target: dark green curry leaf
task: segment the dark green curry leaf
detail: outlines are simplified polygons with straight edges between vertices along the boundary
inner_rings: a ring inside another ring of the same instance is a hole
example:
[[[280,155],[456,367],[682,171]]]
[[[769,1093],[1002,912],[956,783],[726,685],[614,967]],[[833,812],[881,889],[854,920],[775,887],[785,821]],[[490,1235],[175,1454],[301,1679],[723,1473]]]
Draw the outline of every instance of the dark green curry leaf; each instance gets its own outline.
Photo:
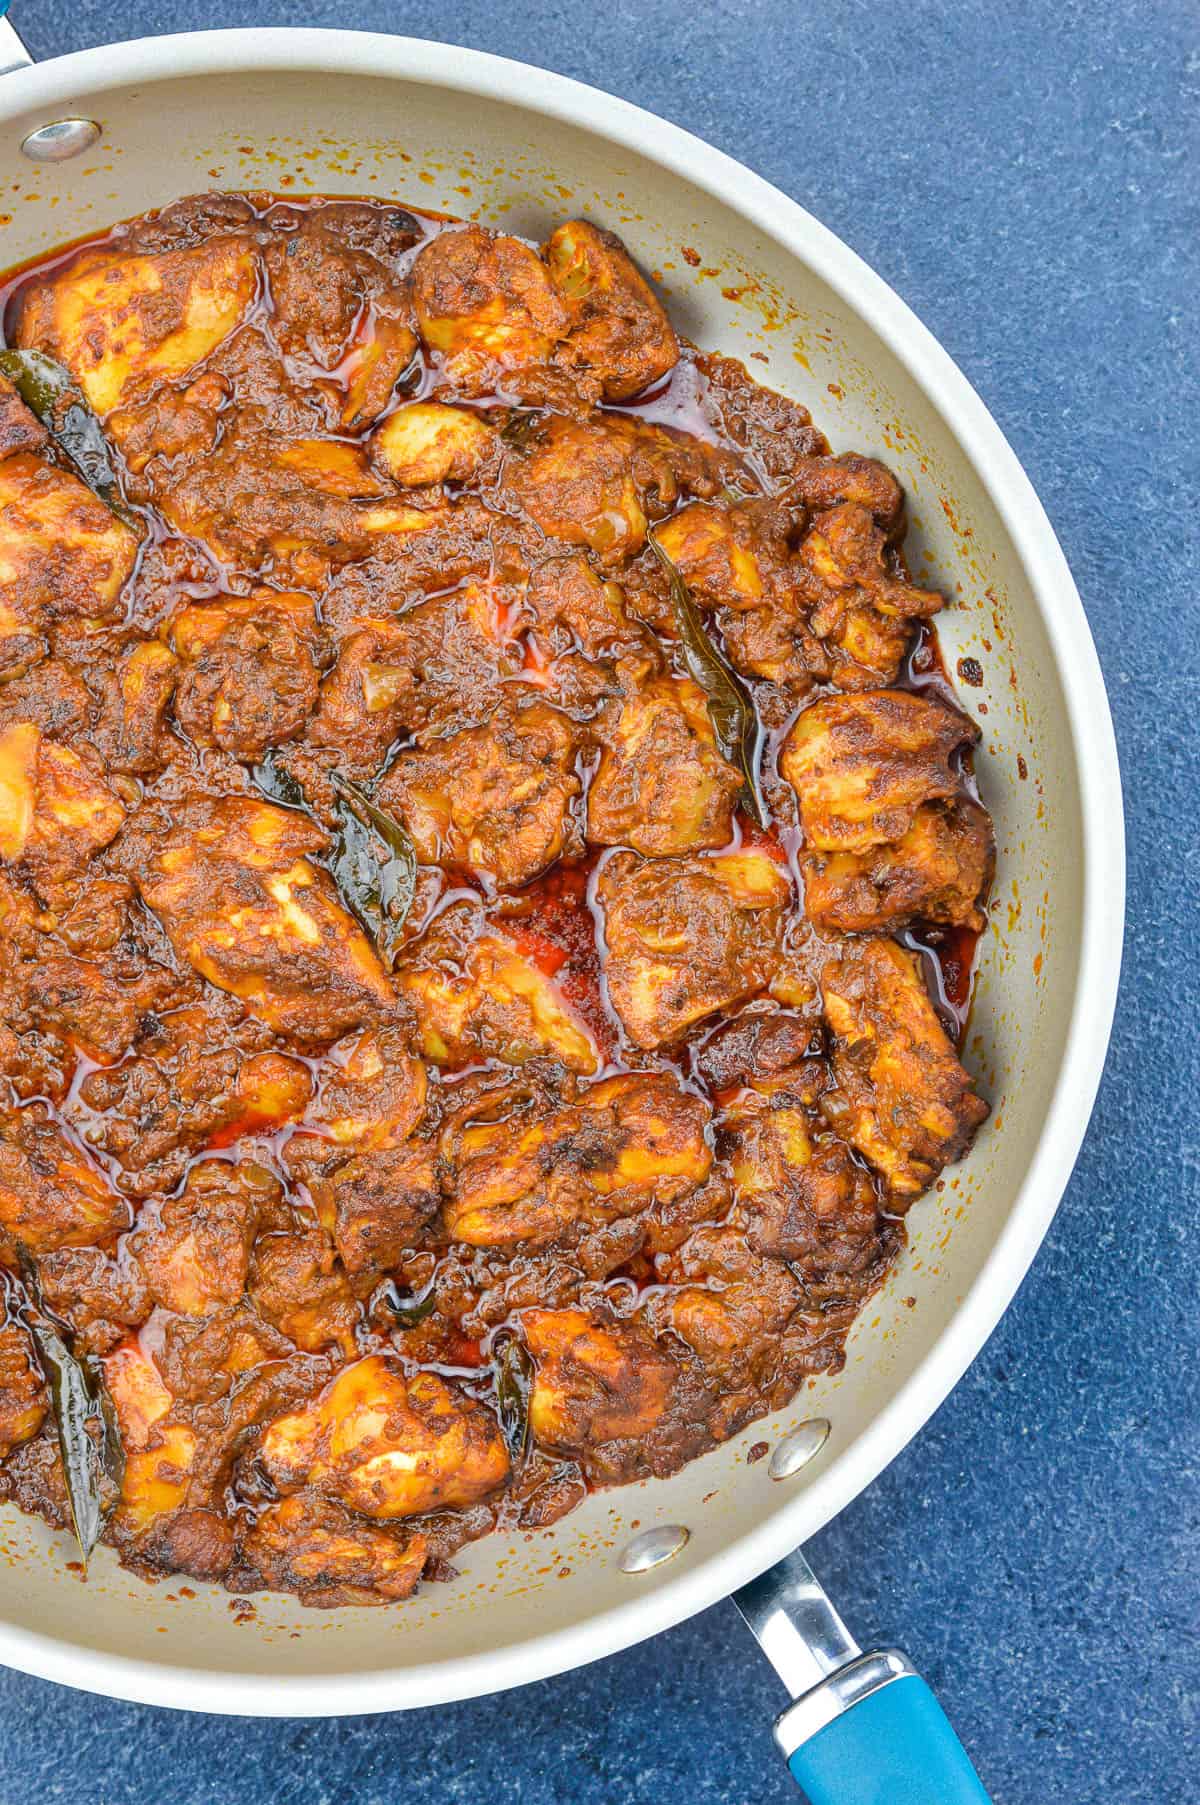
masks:
[[[652,534],[648,543],[668,574],[671,601],[688,673],[704,692],[714,733],[723,756],[739,770],[743,778],[742,803],[760,828],[768,825],[768,816],[759,781],[764,735],[750,691],[711,639],[679,570]]]
[[[535,1372],[532,1356],[521,1341],[514,1337],[506,1340],[494,1359],[495,1384],[499,1421],[513,1463],[519,1463],[525,1455],[529,1437],[529,1407]]]
[[[268,750],[260,762],[251,768],[251,775],[256,785],[273,801],[285,807],[310,814],[309,805],[301,784],[279,761],[275,750]]]
[[[329,867],[342,895],[372,938],[385,961],[391,963],[397,950],[402,928],[414,900],[418,865],[415,849],[405,828],[349,780],[335,772],[330,777],[339,799],[336,806],[337,828]]]
[[[15,1313],[29,1331],[48,1392],[56,1428],[73,1526],[85,1566],[119,1497],[125,1462],[117,1416],[99,1364],[92,1356],[76,1357],[67,1344],[65,1328],[46,1307],[32,1260],[22,1254],[23,1287],[10,1274],[7,1281],[18,1294]],[[105,1501],[105,1477],[113,1483]]]
[[[402,1296],[393,1280],[387,1278],[372,1295],[370,1306],[372,1314],[382,1309],[398,1327],[409,1328],[417,1326],[432,1314],[437,1305],[436,1286],[432,1283],[421,1297]]]
[[[545,416],[545,410],[535,409],[528,411],[514,411],[500,430],[500,438],[508,445],[518,450],[524,451],[529,447]]]
[[[137,522],[123,502],[109,447],[98,419],[67,369],[37,350],[9,349],[0,351],[0,372],[13,384],[29,408],[46,427],[89,488],[125,523],[136,528]]]

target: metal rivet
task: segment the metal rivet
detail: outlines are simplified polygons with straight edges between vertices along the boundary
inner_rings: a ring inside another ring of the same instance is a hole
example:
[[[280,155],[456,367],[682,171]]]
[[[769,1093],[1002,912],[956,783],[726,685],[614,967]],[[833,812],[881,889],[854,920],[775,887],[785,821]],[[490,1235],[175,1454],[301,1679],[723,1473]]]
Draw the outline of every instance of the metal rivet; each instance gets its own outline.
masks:
[[[814,1418],[804,1422],[782,1439],[771,1456],[768,1471],[772,1480],[781,1480],[791,1477],[809,1463],[822,1448],[830,1433],[831,1425],[826,1418]]]
[[[71,159],[92,147],[101,136],[101,127],[95,121],[83,118],[69,118],[50,123],[29,134],[21,144],[22,153],[31,160],[43,164],[63,162]]]
[[[690,1530],[683,1525],[669,1524],[648,1529],[633,1537],[620,1554],[617,1564],[621,1572],[628,1574],[639,1574],[650,1570],[671,1558],[685,1546],[690,1536]]]

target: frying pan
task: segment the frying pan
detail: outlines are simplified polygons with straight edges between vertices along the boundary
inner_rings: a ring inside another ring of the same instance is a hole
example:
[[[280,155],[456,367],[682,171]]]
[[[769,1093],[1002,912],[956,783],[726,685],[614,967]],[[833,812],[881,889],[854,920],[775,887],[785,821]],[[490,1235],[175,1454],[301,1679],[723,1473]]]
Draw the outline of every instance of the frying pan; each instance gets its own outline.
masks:
[[[961,373],[896,295],[835,237],[777,190],[693,136],[626,103],[539,69],[432,42],[332,31],[237,30],[135,41],[30,67],[10,26],[1,24],[0,123],[0,265],[10,264],[189,192],[216,187],[392,196],[538,237],[557,219],[581,213],[616,229],[660,280],[677,326],[692,339],[748,360],[757,377],[807,403],[835,446],[883,457],[908,488],[914,576],[954,595],[939,625],[948,669],[969,656],[984,672],[968,699],[985,732],[976,767],[999,837],[998,878],[964,1056],[993,1108],[969,1158],[911,1211],[909,1246],[851,1334],[844,1369],[672,1478],[599,1493],[555,1527],[528,1538],[493,1536],[455,1556],[461,1574],[394,1610],[304,1611],[293,1599],[264,1595],[235,1623],[224,1592],[141,1584],[98,1550],[86,1586],[68,1568],[68,1539],[1,1507],[0,1661],[48,1678],[137,1701],[243,1714],[339,1714],[429,1705],[531,1681],[612,1652],[677,1623],[778,1564],[874,1478],[942,1401],[994,1328],[1038,1248],[1069,1176],[1095,1096],[1115,1003],[1123,917],[1123,817],[1115,747],[1102,678],[1079,598],[1050,525],[1014,454]]]

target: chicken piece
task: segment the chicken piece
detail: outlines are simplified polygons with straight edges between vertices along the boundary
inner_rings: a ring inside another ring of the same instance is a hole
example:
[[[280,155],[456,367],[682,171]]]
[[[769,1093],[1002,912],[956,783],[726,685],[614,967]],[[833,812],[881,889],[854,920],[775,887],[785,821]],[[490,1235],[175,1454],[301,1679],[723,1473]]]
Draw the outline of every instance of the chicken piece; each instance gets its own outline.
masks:
[[[479,416],[465,409],[432,402],[409,402],[390,414],[372,436],[372,455],[392,479],[404,487],[471,481],[499,441],[496,432]]]
[[[857,454],[846,454],[841,456],[817,455],[797,457],[788,469],[788,497],[793,506],[798,503],[809,509],[829,509],[846,502],[864,508],[882,526],[894,528],[900,517],[904,499],[903,492],[896,478],[880,461]]]
[[[353,1028],[394,1010],[395,996],[371,944],[340,901],[328,873],[309,861],[326,843],[321,830],[299,813],[244,797],[196,798],[175,812],[170,822],[144,822],[144,839],[129,850],[132,872],[144,901],[158,915],[177,955],[213,984],[240,998],[276,1032],[310,1042],[332,1041]]]
[[[394,1147],[405,1141],[424,1115],[428,1093],[427,1073],[420,1060],[411,1055],[406,1035],[396,1028],[367,1029],[331,1048],[322,1071],[318,1094],[306,1118],[324,1139],[349,1152]]]
[[[370,1519],[392,1520],[440,1509],[464,1508],[496,1490],[508,1477],[509,1461],[496,1419],[484,1408],[427,1371],[406,1378],[395,1363],[382,1356],[371,1356],[345,1367],[307,1406],[270,1424],[263,1438],[258,1461],[270,1482],[283,1495],[307,1486]]]
[[[75,475],[26,451],[0,460],[0,676],[16,677],[31,667],[46,650],[44,632],[53,621],[67,619],[88,623],[118,619],[123,609],[122,590],[134,567],[138,548],[136,536]]]
[[[539,1087],[515,1079],[477,1100],[471,1097],[451,1119],[443,1137],[443,1152],[452,1173],[450,1198],[445,1207],[446,1229],[452,1238],[476,1246],[546,1246],[578,1227],[590,1227],[674,1203],[704,1183],[712,1168],[712,1154],[704,1135],[710,1114],[706,1105],[664,1074],[628,1073],[582,1088],[566,1102],[554,1104]]]
[[[981,931],[987,920],[980,903],[990,884],[994,860],[994,840],[989,815],[969,797],[919,805],[906,832],[893,842],[855,853],[807,853],[802,859],[806,911],[813,924],[830,933],[863,933],[903,925],[914,918]]]
[[[545,363],[568,328],[568,314],[537,254],[517,238],[472,224],[442,231],[420,251],[412,267],[412,299],[419,332],[425,345],[443,358],[443,379],[463,394],[486,393],[504,373]]]
[[[919,590],[892,571],[886,559],[887,535],[876,525],[869,508],[847,501],[815,517],[799,548],[800,561],[830,590],[864,589],[879,612],[905,619],[927,618],[942,608],[944,599],[936,592]]]
[[[155,1359],[165,1385],[183,1406],[198,1406],[206,1413],[214,1403],[222,1404],[224,1446],[227,1451],[242,1429],[256,1429],[262,1422],[307,1394],[313,1383],[313,1372],[329,1370],[323,1362],[319,1367],[266,1321],[248,1297],[233,1306],[219,1306],[206,1316],[156,1314]]]
[[[455,1067],[483,1058],[496,1058],[517,1066],[547,1054],[572,1071],[590,1074],[601,1064],[598,1049],[587,1026],[562,996],[551,977],[510,937],[469,904],[455,904],[438,916],[396,973],[397,988],[415,1010],[421,1050],[435,1064]]]
[[[694,501],[674,514],[656,530],[656,540],[678,570],[696,601],[702,606],[746,613],[778,601],[778,592],[784,585],[786,551],[782,535],[786,520],[775,504],[758,502],[739,506],[724,506]]]
[[[648,857],[662,857],[727,845],[732,837],[733,811],[743,780],[718,750],[703,690],[689,679],[665,676],[640,684],[607,705],[593,729],[601,745],[600,761],[589,785],[586,838],[594,844],[627,846]]]
[[[989,1108],[971,1089],[972,1079],[960,1064],[924,988],[915,957],[888,939],[873,939],[856,946],[841,960],[829,962],[822,975],[823,1008],[834,1042],[832,1057],[833,1088],[821,1098],[820,1108],[837,1133],[866,1158],[883,1177],[893,1206],[902,1210],[929,1185],[945,1165],[963,1156]]]
[[[8,676],[0,686],[0,723],[30,722],[36,725],[46,737],[68,745],[93,737],[97,719],[96,697],[77,665],[62,657],[48,657],[27,674]]]
[[[32,1439],[38,1432],[46,1418],[48,1405],[45,1387],[29,1333],[20,1322],[10,1317],[0,1323],[0,1462],[5,1461],[15,1448]]]
[[[807,846],[814,851],[858,853],[906,835],[921,804],[955,796],[962,784],[953,762],[957,753],[976,742],[979,731],[966,717],[944,703],[897,689],[825,697],[803,712],[785,740],[780,768],[797,793]]]
[[[534,1309],[520,1317],[525,1338],[537,1366],[529,1403],[529,1426],[535,1442],[559,1454],[584,1454],[601,1443],[648,1436],[667,1408],[679,1377],[678,1368],[651,1336],[636,1324],[596,1322],[585,1311]]]
[[[345,398],[341,410],[341,424],[348,432],[358,431],[378,419],[390,402],[396,385],[411,365],[418,341],[410,323],[406,296],[402,312],[386,311],[378,304],[367,316],[362,334],[339,366],[339,373],[345,384]]]
[[[465,870],[502,890],[516,888],[533,879],[560,858],[575,858],[583,852],[583,838],[571,807],[582,789],[575,767],[576,741],[569,721],[555,710],[536,700],[523,706],[519,691],[511,691],[484,724],[401,753],[383,781],[377,799],[404,820],[421,862]]]
[[[314,656],[316,625],[314,605],[309,596],[257,589],[248,597],[229,596],[207,604],[186,606],[171,622],[171,639],[184,667],[174,708],[180,724],[199,746],[216,744],[236,758],[252,759],[300,734],[317,698],[318,680]]]
[[[12,1113],[0,1123],[0,1258],[15,1265],[22,1246],[36,1256],[64,1247],[109,1244],[132,1224],[131,1208],[55,1124],[44,1104],[36,1103]]]
[[[179,1000],[180,982],[163,967],[149,964],[132,947],[127,954],[123,947],[97,963],[65,954],[49,954],[38,959],[36,984],[29,999],[29,1017],[41,1027],[49,1026],[66,1037],[73,1048],[104,1067],[122,1058],[138,1036],[146,1016]]]
[[[508,623],[515,610],[502,587],[471,583],[462,590],[418,604],[393,621],[365,621],[342,642],[336,666],[323,681],[317,711],[306,735],[313,744],[338,747],[360,775],[370,775],[405,728],[421,738],[461,723],[465,697],[477,716],[500,699],[503,679],[519,675],[522,659]]]
[[[50,450],[52,442],[49,431],[27,406],[14,384],[5,376],[0,373],[0,462],[18,453],[30,452],[39,455],[46,455]]]
[[[108,770],[146,777],[159,771],[170,756],[164,740],[166,717],[178,679],[178,662],[169,648],[156,640],[141,640],[128,647],[118,663],[101,665],[92,678],[101,700],[101,713],[92,738]]]
[[[768,984],[780,954],[785,911],[791,896],[786,870],[765,852],[743,850],[707,858],[652,862],[619,852],[604,865],[597,890],[605,911],[608,952],[607,978],[610,998],[633,1045],[645,1049],[674,1044],[694,1022],[748,998]]]
[[[830,678],[841,688],[859,690],[894,681],[911,638],[911,622],[933,616],[944,604],[938,592],[919,590],[908,581],[896,556],[887,554],[887,533],[876,525],[869,508],[855,502],[845,502],[816,516],[800,545],[795,564],[809,601],[809,628],[830,655]]]
[[[534,568],[523,598],[522,615],[524,658],[522,681],[581,722],[593,718],[598,708],[608,699],[660,669],[662,661],[659,645],[643,623],[630,618],[622,588],[614,581],[603,581],[581,554],[548,557]]]
[[[368,381],[381,406],[412,357],[417,342],[408,320],[407,296],[391,279],[396,256],[417,242],[421,232],[412,216],[392,209],[398,227],[379,234],[372,222],[363,221],[367,230],[342,230],[348,206],[332,204],[316,209],[273,208],[269,220],[275,239],[264,252],[272,305],[271,330],[289,362],[319,378],[327,373],[345,377],[345,363],[364,342],[375,351],[370,363],[387,365],[368,372],[360,358],[352,368],[362,391],[347,423],[371,416],[364,408]],[[366,319],[377,329],[365,342],[359,337]]]
[[[236,1546],[235,1529],[227,1517],[210,1508],[181,1508],[155,1520],[146,1535],[139,1539],[137,1551],[138,1563],[166,1574],[183,1574],[209,1582],[221,1581],[232,1564]]]
[[[89,1330],[88,1342],[102,1353],[110,1339],[121,1340],[123,1332],[139,1328],[152,1313],[153,1301],[137,1264],[125,1256],[123,1241],[111,1253],[95,1247],[68,1247],[38,1256],[37,1268],[43,1296],[49,1309],[69,1323],[77,1335]]]
[[[336,1347],[349,1359],[356,1353],[355,1329],[360,1308],[335,1257],[334,1247],[322,1229],[317,1227],[261,1235],[255,1243],[247,1288],[261,1317],[298,1347],[312,1354]]]
[[[169,1420],[175,1401],[155,1366],[135,1342],[126,1342],[103,1359],[105,1382],[117,1414],[125,1462],[116,1524],[141,1535],[152,1528],[158,1520],[179,1509],[186,1500],[197,1450],[197,1438],[191,1427]]]
[[[334,570],[406,535],[424,537],[436,525],[436,509],[411,507],[370,464],[365,446],[329,436],[323,418],[287,417],[299,411],[280,368],[278,391],[266,389],[271,405],[225,408],[207,405],[208,434],[185,397],[178,402],[185,420],[140,452],[147,460],[142,478],[164,516],[177,531],[204,543],[217,561],[241,573],[313,591],[322,588]],[[181,470],[165,453],[183,427],[198,453]],[[169,410],[165,397],[157,397],[144,408],[157,420]],[[197,384],[188,393],[194,402]]]
[[[648,521],[669,514],[686,482],[704,480],[705,458],[702,447],[673,439],[665,430],[614,414],[578,421],[553,413],[539,420],[522,447],[511,451],[503,468],[504,483],[540,530],[568,545],[583,545],[602,568],[616,568],[644,546]]]
[[[869,1174],[855,1162],[845,1144],[829,1133],[786,1090],[769,1097],[747,1088],[726,1106],[723,1121],[733,1140],[731,1171],[741,1219],[745,1220],[750,1248],[786,1260],[805,1280],[860,1273],[879,1261],[882,1247],[877,1199]]]
[[[90,856],[113,840],[125,819],[125,807],[100,774],[98,756],[86,748],[79,752],[44,737],[35,723],[19,721],[0,729],[0,859],[25,862],[37,879],[55,880],[79,874]]]
[[[792,1315],[805,1301],[800,1282],[783,1261],[754,1252],[738,1226],[705,1225],[695,1230],[676,1252],[658,1257],[657,1272],[667,1283],[650,1297],[646,1315],[657,1333],[668,1329],[693,1349],[703,1368],[727,1387],[750,1386],[765,1391],[777,1376],[783,1351],[781,1341]]]
[[[195,247],[142,256],[123,248],[86,251],[25,290],[16,343],[48,352],[72,372],[93,409],[102,417],[153,385],[179,379],[210,354],[241,322],[259,286],[258,257],[250,238],[214,235]],[[119,438],[121,423],[111,423]]]
[[[440,1165],[436,1142],[420,1137],[403,1144],[366,1149],[330,1170],[309,1179],[309,1188],[322,1222],[329,1225],[341,1263],[349,1275],[387,1271],[400,1265],[408,1254],[423,1243],[425,1230],[439,1213],[442,1201]]]
[[[824,1059],[824,1034],[815,984],[810,1002],[817,1006],[806,1013],[794,1008],[782,1009],[775,1004],[756,1003],[716,1027],[690,1049],[696,1073],[713,1093],[732,1093],[747,1085],[766,1097],[784,1089],[793,1100],[809,1105],[826,1085],[827,1077]]]
[[[128,1245],[144,1276],[155,1303],[180,1314],[202,1316],[224,1304],[235,1304],[245,1292],[251,1249],[264,1213],[276,1210],[281,1196],[279,1184],[264,1167],[246,1161],[233,1166],[223,1161],[206,1161],[191,1167],[182,1193],[143,1211]]]
[[[228,1043],[205,1008],[187,1006],[150,1019],[149,1031],[142,1030],[135,1055],[112,1067],[87,1073],[79,1087],[80,1116],[78,1127],[85,1141],[121,1166],[120,1188],[134,1197],[173,1190],[183,1178],[194,1154],[206,1145],[231,1144],[243,1136],[270,1131],[303,1114],[311,1089],[311,1077],[303,1062],[269,1050],[247,1056]]]
[[[581,221],[569,221],[558,227],[547,242],[543,252],[551,281],[566,307],[569,329],[561,357],[594,372],[601,380],[606,401],[625,401],[664,378],[678,361],[679,346],[664,309],[614,233]]]
[[[543,665],[551,666],[571,654],[580,654],[589,662],[631,660],[651,669],[658,663],[654,643],[642,625],[630,619],[621,585],[600,579],[582,554],[545,558],[532,573],[524,599],[524,610]]]
[[[418,1585],[429,1551],[426,1539],[417,1533],[403,1539],[358,1520],[336,1504],[312,1497],[289,1497],[259,1512],[242,1545],[242,1556],[253,1577],[238,1576],[239,1591],[265,1589],[297,1592],[303,1605],[318,1608],[389,1604],[408,1598]]]

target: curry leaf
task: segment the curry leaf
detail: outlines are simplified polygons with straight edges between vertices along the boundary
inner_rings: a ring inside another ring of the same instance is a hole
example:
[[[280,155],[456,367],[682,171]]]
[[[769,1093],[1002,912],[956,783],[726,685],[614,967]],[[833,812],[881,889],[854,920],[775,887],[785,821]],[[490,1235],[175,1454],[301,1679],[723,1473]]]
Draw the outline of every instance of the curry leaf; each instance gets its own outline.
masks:
[[[545,409],[534,409],[529,411],[513,411],[500,430],[500,437],[505,444],[522,451],[528,449],[545,416]]]
[[[409,1328],[417,1326],[432,1314],[437,1304],[436,1286],[432,1283],[423,1295],[417,1297],[401,1295],[393,1280],[387,1278],[376,1290],[370,1301],[370,1311],[384,1310],[398,1327]]]
[[[285,807],[307,813],[311,812],[303,789],[299,781],[283,766],[279,763],[277,754],[272,750],[268,750],[260,762],[251,767],[251,775],[256,785],[273,801]]]
[[[760,786],[760,769],[764,736],[751,693],[710,638],[680,571],[652,534],[647,542],[667,572],[672,606],[688,673],[704,692],[715,737],[725,758],[739,770],[743,778],[742,803],[760,828],[767,825],[768,817]]]
[[[522,1342],[513,1337],[505,1341],[494,1361],[496,1395],[500,1425],[511,1458],[516,1463],[523,1459],[528,1444],[530,1398],[535,1374],[532,1357]]]
[[[56,1427],[73,1526],[85,1567],[119,1496],[125,1461],[118,1421],[99,1363],[89,1355],[78,1359],[67,1345],[63,1328],[44,1303],[33,1262],[22,1255],[23,1288],[8,1274],[8,1284],[19,1293],[15,1312],[31,1336],[47,1390]],[[104,1477],[114,1482],[108,1502],[104,1497]]]
[[[8,349],[0,352],[0,371],[14,386],[26,404],[48,430],[89,488],[125,523],[136,527],[137,523],[123,502],[110,450],[97,417],[68,371],[54,360],[37,350]]]
[[[414,900],[418,864],[412,841],[403,826],[345,777],[335,773],[330,777],[339,799],[336,810],[338,824],[329,868],[342,894],[389,964],[394,957],[402,928]]]

